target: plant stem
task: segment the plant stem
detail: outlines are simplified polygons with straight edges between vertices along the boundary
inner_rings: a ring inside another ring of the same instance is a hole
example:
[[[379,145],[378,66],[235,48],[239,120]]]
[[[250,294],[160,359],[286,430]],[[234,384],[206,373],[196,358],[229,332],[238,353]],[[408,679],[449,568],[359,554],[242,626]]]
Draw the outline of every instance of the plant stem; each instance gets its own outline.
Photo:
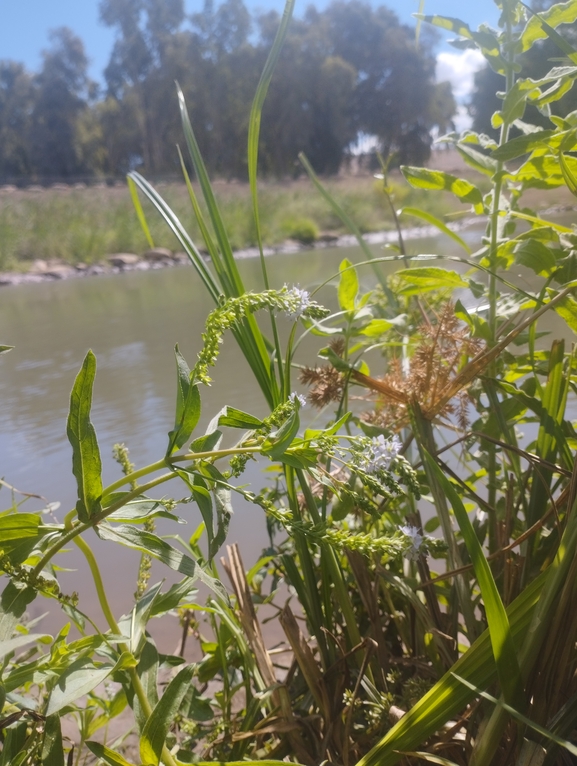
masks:
[[[109,627],[114,634],[120,635],[120,629],[110,607],[98,565],[95,557],[89,545],[81,537],[77,537],[73,540],[85,557],[89,566],[97,592],[99,602]],[[143,712],[148,720],[153,712],[135,666],[128,669],[133,688]],[[165,745],[163,747],[162,760],[166,766],[178,766]],[[123,653],[133,654],[126,643],[119,643],[119,650]],[[66,516],[65,525],[68,529],[72,522],[74,510]]]

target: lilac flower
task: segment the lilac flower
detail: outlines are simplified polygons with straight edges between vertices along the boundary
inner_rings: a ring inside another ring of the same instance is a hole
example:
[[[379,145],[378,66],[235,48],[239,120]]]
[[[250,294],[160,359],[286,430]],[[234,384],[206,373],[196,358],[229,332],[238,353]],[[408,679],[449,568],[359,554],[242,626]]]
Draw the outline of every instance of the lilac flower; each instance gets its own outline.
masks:
[[[286,312],[288,317],[293,320],[298,320],[310,305],[311,304],[310,293],[295,286],[294,286],[287,292],[286,296],[292,305],[287,308]]]
[[[367,473],[374,474],[380,471],[387,471],[391,463],[398,454],[402,447],[402,444],[396,435],[391,438],[385,439],[383,435],[380,435],[372,440],[370,450],[366,458],[365,469]]]
[[[404,553],[405,558],[413,561],[417,560],[421,552],[421,546],[423,542],[423,536],[416,527],[409,525],[404,525],[399,528],[402,533],[410,539],[410,546]]]
[[[292,392],[289,396],[289,401],[295,404],[298,402],[301,407],[305,407],[307,403],[306,397],[303,395],[295,393],[297,392]]]

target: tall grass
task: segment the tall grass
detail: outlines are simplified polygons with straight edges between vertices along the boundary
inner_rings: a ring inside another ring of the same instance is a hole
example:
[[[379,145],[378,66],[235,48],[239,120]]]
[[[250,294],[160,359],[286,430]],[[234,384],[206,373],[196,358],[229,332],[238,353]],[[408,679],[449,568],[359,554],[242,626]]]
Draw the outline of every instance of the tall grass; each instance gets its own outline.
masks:
[[[34,259],[60,259],[67,263],[98,263],[108,254],[119,252],[141,253],[149,247],[136,218],[127,188],[112,188],[0,192],[0,270],[26,269]],[[343,225],[305,180],[281,183],[268,182],[263,185],[260,197],[261,222],[264,245],[277,245],[290,238],[299,236],[299,221],[311,219],[320,232],[344,233]],[[364,177],[328,180],[330,191],[349,209],[364,232],[376,231],[393,227],[384,206],[384,201],[378,185]],[[236,250],[257,246],[249,188],[247,184],[217,183],[215,192],[225,218],[232,247]],[[186,187],[182,184],[173,183],[160,187],[167,201],[188,229],[195,240],[199,240],[200,232],[190,208]],[[428,204],[437,215],[455,208],[446,200],[427,201],[424,193],[411,189],[398,179],[398,196],[413,205]],[[146,208],[152,235],[156,244],[178,250],[180,246],[157,218]]]

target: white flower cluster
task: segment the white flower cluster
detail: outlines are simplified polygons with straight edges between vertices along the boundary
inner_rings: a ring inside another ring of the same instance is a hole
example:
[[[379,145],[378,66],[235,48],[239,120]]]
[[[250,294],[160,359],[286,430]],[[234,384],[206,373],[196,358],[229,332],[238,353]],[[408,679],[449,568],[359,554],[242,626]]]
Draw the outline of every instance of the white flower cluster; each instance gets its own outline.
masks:
[[[305,407],[307,403],[306,397],[303,395],[295,393],[297,392],[292,392],[289,396],[289,401],[295,404],[298,402],[301,407]]]
[[[294,286],[287,292],[287,297],[296,301],[296,305],[286,312],[288,317],[293,320],[298,320],[310,305],[311,304],[310,293],[307,291]]]
[[[402,533],[410,539],[410,546],[404,553],[405,558],[414,561],[418,559],[421,552],[421,546],[424,540],[423,536],[419,531],[417,527],[406,525],[399,528]]]
[[[401,450],[402,444],[396,435],[390,438],[385,439],[382,434],[372,440],[368,456],[366,454],[364,467],[367,473],[371,474],[375,474],[381,471],[387,471],[391,463]]]

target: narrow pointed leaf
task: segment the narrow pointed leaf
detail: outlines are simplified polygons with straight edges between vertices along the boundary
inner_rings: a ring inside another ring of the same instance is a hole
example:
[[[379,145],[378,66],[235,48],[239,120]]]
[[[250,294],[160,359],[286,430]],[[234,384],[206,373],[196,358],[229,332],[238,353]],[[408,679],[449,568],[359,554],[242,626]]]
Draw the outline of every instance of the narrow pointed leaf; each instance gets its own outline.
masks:
[[[137,187],[133,179],[129,176],[127,177],[127,181],[131,197],[139,222],[150,248],[154,248],[154,244],[140,200]]]
[[[73,450],[73,472],[77,482],[78,498],[76,508],[78,517],[82,522],[86,522],[101,509],[102,484],[101,475],[102,468],[96,433],[90,419],[93,386],[96,370],[96,358],[90,350],[86,357],[72,389],[67,427],[67,435]]]
[[[340,276],[338,288],[338,297],[340,308],[345,311],[354,311],[356,299],[359,292],[359,283],[356,271],[352,264],[348,259],[344,259],[339,266],[339,270]]]
[[[148,554],[161,561],[169,567],[193,579],[198,579],[206,585],[220,597],[229,600],[226,591],[221,583],[209,574],[196,562],[190,557],[170,545],[155,534],[127,525],[112,526],[102,522],[97,530],[100,537],[105,540],[113,541]]]
[[[86,745],[88,748],[95,756],[103,761],[110,766],[136,766],[134,763],[127,760],[123,757],[100,743],[93,741],[87,741]]]
[[[193,678],[195,669],[194,665],[188,665],[181,670],[172,680],[147,721],[141,734],[140,747],[140,756],[143,764],[158,766],[167,735],[180,708],[181,704]]]
[[[198,385],[191,383],[191,372],[177,345],[175,349],[175,353],[177,368],[177,396],[175,422],[174,429],[169,432],[169,445],[167,451],[168,456],[185,445],[190,437],[200,418],[201,412],[201,401]]]
[[[418,218],[433,226],[462,247],[469,256],[471,253],[471,249],[463,239],[453,231],[442,221],[426,211],[411,207],[401,208],[400,215],[407,215]]]

